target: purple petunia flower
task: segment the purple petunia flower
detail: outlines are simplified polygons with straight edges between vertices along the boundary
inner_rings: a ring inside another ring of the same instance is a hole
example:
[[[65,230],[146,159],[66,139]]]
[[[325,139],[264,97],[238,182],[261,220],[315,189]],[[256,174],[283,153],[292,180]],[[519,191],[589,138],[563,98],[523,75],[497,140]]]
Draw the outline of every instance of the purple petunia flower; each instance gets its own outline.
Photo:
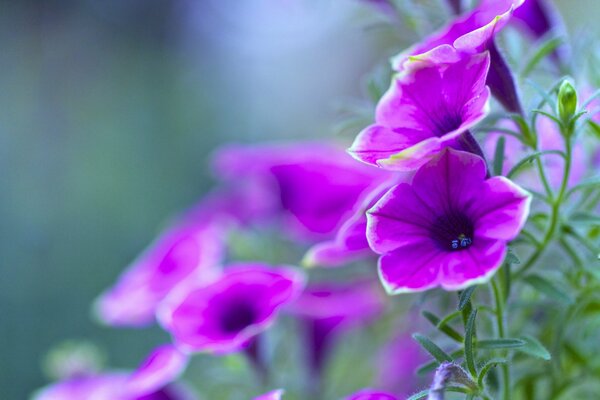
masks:
[[[219,279],[207,285],[193,289],[177,290],[164,301],[159,312],[159,319],[164,328],[171,333],[176,343],[188,351],[222,353],[237,351],[248,345],[253,338],[271,325],[281,307],[295,300],[302,290],[304,283],[304,276],[301,271],[288,267],[271,268],[267,265],[256,263],[246,263],[229,266]]]
[[[284,393],[284,389],[277,389],[254,398],[254,400],[281,400]]]
[[[122,275],[114,286],[101,295],[95,304],[95,312],[99,319],[108,324],[118,326],[146,326],[154,321],[156,308],[171,290],[184,281],[189,282],[206,281],[217,275],[225,247],[224,232],[223,228],[216,224],[194,224],[182,223],[173,227],[159,237]]]
[[[332,236],[360,201],[363,195],[387,178],[388,174],[378,169],[358,164],[340,147],[330,144],[309,142],[305,143],[275,144],[255,146],[230,146],[220,149],[215,156],[215,169],[219,177],[229,186],[245,185],[257,188],[263,192],[264,203],[272,202],[271,220],[283,220],[286,233],[290,232],[294,237],[313,241],[327,239]],[[258,222],[263,223],[267,220],[263,214]]]
[[[345,400],[400,400],[397,397],[389,393],[371,389],[363,389],[345,398]]]
[[[356,158],[367,163],[395,170],[405,170],[416,169],[442,149],[454,145],[459,136],[485,117],[489,109],[489,89],[484,85],[489,66],[489,54],[460,55],[454,50],[450,50],[444,61],[421,57],[411,62],[411,67],[400,74],[378,104],[376,111],[375,124],[368,127],[358,135],[349,151]]]
[[[353,214],[344,221],[333,239],[321,242],[311,247],[307,252],[302,262],[305,265],[311,267],[316,265],[330,267],[335,267],[343,265],[349,262],[358,260],[374,254],[368,244],[366,237],[366,228],[367,224],[366,211],[374,205],[385,192],[392,186],[397,183],[400,177],[396,177],[387,181],[376,188],[369,192],[355,209]]]
[[[297,316],[302,321],[305,330],[306,352],[312,378],[318,381],[332,346],[340,335],[345,331],[357,326],[364,325],[374,320],[383,312],[385,304],[381,291],[377,286],[367,281],[359,281],[350,283],[318,283],[306,288],[301,295],[290,307],[291,312]]]
[[[182,385],[175,385],[171,383],[180,376],[187,364],[187,357],[169,344],[155,349],[152,353],[133,373],[117,372],[110,372],[94,375],[76,376],[54,384],[42,389],[34,395],[34,400],[172,400],[192,400],[196,398],[189,389]]]
[[[378,266],[380,277],[389,294],[420,291],[439,286],[447,290],[457,290],[488,279],[502,263],[507,249],[507,243],[518,235],[526,220],[531,200],[530,195],[504,177],[496,177],[486,180],[486,166],[481,157],[447,148],[418,170],[411,183],[402,183],[392,188],[368,213],[367,238],[372,249],[381,255]]]

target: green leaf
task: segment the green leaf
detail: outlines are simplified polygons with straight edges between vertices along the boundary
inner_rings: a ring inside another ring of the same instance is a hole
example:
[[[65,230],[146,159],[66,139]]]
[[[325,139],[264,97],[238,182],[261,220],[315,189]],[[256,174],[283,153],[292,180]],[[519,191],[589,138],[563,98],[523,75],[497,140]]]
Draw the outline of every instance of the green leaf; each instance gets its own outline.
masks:
[[[519,265],[521,262],[519,258],[509,249],[505,259],[506,263]]]
[[[520,339],[508,338],[503,339],[495,339],[479,340],[477,343],[477,349],[512,349],[521,347],[525,345],[524,341]]]
[[[524,336],[519,339],[524,340],[525,345],[518,348],[518,351],[522,352],[535,357],[540,358],[544,360],[550,360],[551,356],[549,352],[536,338],[529,336]]]
[[[462,335],[450,326],[445,324],[441,324],[441,320],[437,316],[432,313],[427,311],[423,311],[422,314],[425,318],[439,330],[457,342],[462,343],[463,339]]]
[[[600,176],[599,176],[592,178],[581,181],[580,183],[572,187],[567,194],[567,196],[569,196],[575,192],[584,189],[589,188],[594,189],[592,188],[600,187]]]
[[[571,214],[569,218],[570,222],[574,222],[592,224],[599,224],[600,222],[600,215],[599,215],[592,213],[580,211]]]
[[[563,124],[561,122],[558,118],[551,114],[543,110],[535,109],[530,112],[537,114],[540,114],[550,119],[559,125],[559,126]]]
[[[453,361],[452,357],[445,352],[428,338],[420,334],[416,333],[411,336],[428,352],[440,363],[445,361],[449,362]]]
[[[535,159],[544,155],[552,154],[556,154],[561,155],[564,159],[565,155],[564,152],[557,150],[549,150],[545,151],[541,151],[535,152],[519,161],[518,163],[514,165],[512,169],[510,170],[506,176],[508,178],[512,178],[516,172],[518,172],[522,167],[528,163],[530,163],[535,160]]]
[[[471,296],[477,286],[475,285],[470,287],[469,287],[461,292],[459,296],[458,310],[463,310],[467,305],[470,301]]]
[[[528,60],[525,66],[521,72],[521,77],[527,77],[535,68],[539,63],[542,60],[549,54],[553,52],[557,47],[564,43],[564,38],[560,37],[554,37],[542,43]]]
[[[600,138],[600,125],[597,123],[591,120],[587,120],[588,124],[590,127],[592,131],[596,136],[598,138]]]
[[[497,176],[502,175],[505,151],[505,142],[506,140],[504,136],[500,136],[497,141],[495,150],[493,168],[493,174]]]
[[[492,368],[500,364],[506,364],[507,362],[506,360],[499,358],[495,358],[488,360],[483,366],[480,371],[477,379],[479,387],[483,387],[483,382],[488,373],[491,369]]]
[[[420,376],[422,376],[434,370],[438,367],[440,363],[436,360],[435,360],[428,362],[421,365],[417,368],[416,374]],[[454,359],[463,355],[463,349],[461,348],[450,353],[450,356]]]
[[[468,319],[466,326],[465,336],[464,343],[464,351],[467,368],[473,378],[477,376],[477,371],[475,363],[475,358],[473,348],[473,338],[475,326],[475,322],[477,313],[477,309],[473,309]]]
[[[426,398],[429,394],[429,389],[426,389],[414,394],[407,399],[408,400],[418,400]]]
[[[545,295],[550,298],[566,304],[571,304],[575,301],[570,294],[569,294],[549,280],[538,275],[528,275],[522,280],[537,290]]]

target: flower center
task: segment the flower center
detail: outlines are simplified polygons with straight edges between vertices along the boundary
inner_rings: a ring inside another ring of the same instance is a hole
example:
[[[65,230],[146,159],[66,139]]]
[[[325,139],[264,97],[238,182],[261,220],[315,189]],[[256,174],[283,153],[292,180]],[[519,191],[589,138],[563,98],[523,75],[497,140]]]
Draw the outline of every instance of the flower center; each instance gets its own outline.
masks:
[[[432,122],[434,126],[434,131],[437,136],[440,137],[444,135],[457,129],[462,123],[462,119],[460,115],[453,113],[444,112],[439,115],[444,115],[440,118],[433,117]]]
[[[439,248],[449,251],[455,251],[467,249],[472,245],[474,238],[474,228],[471,219],[461,212],[451,211],[436,218],[436,219],[430,227],[430,233],[431,237]]]
[[[257,316],[255,311],[251,306],[244,302],[240,301],[230,305],[222,314],[220,322],[220,326],[225,333],[234,333],[242,330],[255,322]]]

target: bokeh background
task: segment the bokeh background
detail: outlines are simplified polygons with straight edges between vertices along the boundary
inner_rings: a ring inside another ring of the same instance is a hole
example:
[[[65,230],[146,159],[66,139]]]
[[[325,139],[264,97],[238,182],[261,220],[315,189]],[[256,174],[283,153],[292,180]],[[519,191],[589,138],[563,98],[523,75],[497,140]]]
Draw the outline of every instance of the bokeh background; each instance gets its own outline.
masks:
[[[357,0],[19,0],[0,3],[0,399],[26,399],[31,391],[47,383],[40,362],[51,347],[69,338],[95,341],[114,367],[130,368],[167,335],[155,329],[141,331],[108,329],[95,323],[89,311],[93,299],[116,279],[121,270],[148,244],[169,217],[198,200],[214,182],[208,167],[209,155],[220,143],[331,137],[345,130],[340,127],[346,109],[364,106],[366,80],[386,58],[415,39],[410,20],[397,21],[397,29],[385,28],[385,16]],[[557,1],[571,32],[586,30],[600,35],[600,5],[595,0]],[[442,1],[430,0],[431,7],[441,7]]]

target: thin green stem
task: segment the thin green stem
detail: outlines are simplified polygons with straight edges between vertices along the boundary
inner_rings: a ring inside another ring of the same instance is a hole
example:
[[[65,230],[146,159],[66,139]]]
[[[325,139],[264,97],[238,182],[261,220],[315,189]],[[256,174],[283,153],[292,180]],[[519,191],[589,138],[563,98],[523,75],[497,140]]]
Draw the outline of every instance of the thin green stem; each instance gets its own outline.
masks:
[[[498,286],[497,282],[493,279],[491,283],[494,297],[496,313],[496,321],[498,336],[502,339],[506,337],[504,319],[504,311],[506,300]],[[511,392],[510,371],[508,363],[504,363],[501,367],[502,371],[502,385],[503,383],[502,396],[502,400],[510,400],[511,396]]]

